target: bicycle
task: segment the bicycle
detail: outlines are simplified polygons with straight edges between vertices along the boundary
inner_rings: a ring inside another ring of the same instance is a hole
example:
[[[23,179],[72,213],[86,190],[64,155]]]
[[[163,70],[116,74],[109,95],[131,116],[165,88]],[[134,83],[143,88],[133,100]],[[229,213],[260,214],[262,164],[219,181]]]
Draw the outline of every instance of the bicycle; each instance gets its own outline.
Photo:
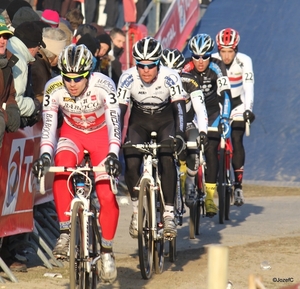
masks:
[[[195,177],[195,192],[190,195],[188,208],[189,207],[189,239],[195,239],[196,235],[200,235],[200,227],[201,211],[204,218],[205,214],[205,199],[206,195],[205,188],[205,173],[204,175],[206,164],[203,145],[202,144],[199,154],[199,166],[197,175]],[[187,141],[186,146],[190,149],[198,149],[198,145],[196,141]]]
[[[96,289],[98,281],[100,268],[97,268],[97,262],[101,257],[100,249],[101,237],[97,217],[98,211],[95,203],[92,199],[92,194],[94,190],[94,172],[106,172],[105,167],[99,166],[92,167],[89,155],[85,150],[84,160],[83,164],[75,167],[55,166],[51,166],[48,172],[70,172],[67,182],[69,191],[73,198],[71,202],[70,211],[65,213],[70,216],[70,239],[69,254],[70,289]],[[116,194],[117,190],[115,178],[111,175],[110,182],[113,193]],[[40,179],[40,193],[45,194],[44,179],[44,175]]]
[[[157,133],[152,131],[150,142],[142,144],[136,144],[126,143],[121,147],[126,148],[135,148],[143,153],[143,170],[137,185],[133,188],[139,191],[138,220],[138,247],[140,268],[142,277],[145,279],[151,278],[153,270],[158,274],[162,273],[164,262],[164,243],[165,239],[163,233],[163,214],[165,210],[165,205],[159,172],[159,167],[158,152],[159,148],[170,148],[174,146],[173,142],[169,144],[163,144],[157,143],[156,139]],[[173,260],[177,257],[175,252],[176,248],[176,238],[170,239],[172,252],[170,254],[170,259]]]
[[[219,202],[219,223],[224,225],[224,220],[230,220],[230,206],[232,202],[233,198],[233,183],[231,166],[233,150],[231,140],[230,138],[225,138],[224,130],[221,135],[221,139],[218,151],[219,151],[219,171],[217,183],[217,187]],[[246,127],[245,130],[246,136],[250,136],[250,122],[249,120],[245,122]],[[244,121],[244,118],[236,117],[233,120]]]

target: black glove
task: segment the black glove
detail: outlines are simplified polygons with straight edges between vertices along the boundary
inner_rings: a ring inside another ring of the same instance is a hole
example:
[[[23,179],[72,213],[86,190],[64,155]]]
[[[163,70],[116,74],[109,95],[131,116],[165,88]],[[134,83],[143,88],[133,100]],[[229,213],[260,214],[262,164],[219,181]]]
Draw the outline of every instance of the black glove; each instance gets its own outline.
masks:
[[[249,120],[251,124],[255,119],[255,116],[253,112],[249,110],[246,110],[243,114],[244,120],[247,121]]]
[[[201,147],[203,144],[204,148],[204,151],[208,146],[208,138],[206,133],[202,131],[199,134],[199,135],[196,140],[197,142],[198,147],[202,148]]]
[[[110,153],[107,155],[104,165],[105,163],[105,168],[108,175],[116,177],[120,175],[122,171],[122,167],[121,163],[118,159],[116,155],[114,153]]]
[[[48,171],[51,164],[51,158],[49,154],[48,153],[44,153],[42,156],[33,163],[32,170],[33,175],[37,178],[44,176]]]
[[[8,132],[13,132],[17,131],[20,127],[20,111],[17,105],[15,104],[10,104],[6,106],[7,119],[6,128]]]
[[[175,137],[176,141],[175,152],[176,150],[177,155],[180,155],[183,151],[184,149],[185,151],[186,144],[184,138],[184,133],[180,132],[177,132]]]
[[[35,109],[31,116],[27,117],[23,116],[21,118],[21,123],[20,127],[23,128],[27,126],[33,127],[32,126],[41,120],[42,116],[42,105],[38,99],[36,98],[33,99],[33,100],[35,107]]]

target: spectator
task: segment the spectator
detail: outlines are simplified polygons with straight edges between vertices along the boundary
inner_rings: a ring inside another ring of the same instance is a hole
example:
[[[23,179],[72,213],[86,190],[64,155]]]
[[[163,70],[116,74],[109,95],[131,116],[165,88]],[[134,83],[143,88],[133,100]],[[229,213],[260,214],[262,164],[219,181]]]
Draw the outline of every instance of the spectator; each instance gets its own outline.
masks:
[[[12,72],[12,68],[19,59],[6,49],[8,40],[13,34],[6,26],[4,17],[0,15],[0,96],[1,94],[0,103],[0,149],[2,146],[2,142],[5,130],[12,132],[17,131],[20,125],[20,113],[17,104],[15,100],[15,89],[14,85]]]
[[[42,32],[38,25],[33,22],[24,22],[15,29],[14,36],[10,38],[7,48],[20,59],[13,68],[12,67],[16,92],[16,100],[20,110],[21,116],[21,127],[32,126],[41,119],[41,103],[36,99],[32,87],[31,76],[31,67],[30,63],[35,61],[35,58],[34,58],[41,46],[45,48],[46,46],[42,39]]]
[[[58,12],[53,10],[47,9],[43,11],[41,17],[41,21],[42,21],[50,25],[51,27],[56,28],[59,26],[60,19],[59,16]]]
[[[112,41],[112,48],[110,52],[109,52],[113,57],[111,63],[111,75],[109,75],[115,83],[117,87],[119,79],[122,73],[122,65],[120,61],[120,58],[124,51],[124,46],[126,38],[126,36],[125,32],[121,29],[117,28],[113,28],[110,32],[110,36]]]
[[[67,19],[67,15],[72,11],[76,9],[77,11],[78,9],[76,7],[76,1],[70,0],[64,0],[62,3],[60,13],[61,17],[63,17]],[[79,12],[81,13],[80,10]]]
[[[77,42],[80,38],[81,37],[85,34],[89,34],[94,37],[98,36],[97,35],[97,29],[93,26],[89,24],[82,24],[80,25],[79,25],[75,35],[73,38],[73,43],[77,43]]]
[[[58,57],[60,53],[66,45],[66,34],[62,30],[58,28],[50,27],[43,29],[43,40],[47,47],[39,50],[32,65],[32,78],[33,90],[36,96],[42,104],[43,99],[44,89],[46,82],[52,78],[60,74],[57,68]]]
[[[64,31],[66,35],[67,39],[66,42],[66,46],[70,45],[72,42],[73,34],[71,30],[67,24],[66,25],[67,21],[62,21],[62,19],[59,23],[59,24],[58,28]]]
[[[85,0],[85,23],[87,23],[89,24],[95,21],[95,17],[97,13],[98,16],[98,8],[96,4],[97,4],[97,1],[95,0]],[[105,1],[110,3],[111,0],[107,1]]]
[[[111,1],[106,1],[106,4],[103,12],[107,14],[107,18],[105,28],[106,30],[110,30],[114,27],[122,28],[124,26],[124,22],[123,1],[121,0],[109,0]]]
[[[39,15],[30,7],[21,7],[14,15],[12,21],[11,20],[12,28],[11,30],[13,30],[19,25],[24,22],[31,21],[39,21],[40,19]]]
[[[24,0],[14,0],[10,2],[6,8],[6,11],[9,17],[10,22],[12,22],[12,20],[15,14],[20,8],[24,7],[28,7],[32,8],[30,4]]]
[[[96,66],[97,62],[97,58],[96,57],[98,54],[100,47],[99,41],[96,38],[89,34],[84,34],[78,41],[76,44],[77,45],[83,44],[92,52],[93,56],[93,62],[92,71],[95,71]]]
[[[96,24],[98,23],[93,22],[89,24],[96,28],[97,32],[97,36],[101,35],[102,34],[106,33],[106,32],[103,26]]]
[[[16,131],[20,125],[20,114],[18,106],[15,100],[15,91],[12,72],[12,68],[19,59],[11,53],[7,48],[8,39],[14,34],[7,28],[4,17],[0,14],[0,96],[1,94],[0,103],[0,147],[2,147],[2,142],[5,131],[12,132]],[[27,271],[27,268],[25,264],[18,262],[13,253],[8,249],[9,241],[9,237],[3,238],[0,252],[0,256],[9,268],[13,271]]]
[[[70,27],[74,36],[75,36],[76,33],[79,26],[83,24],[84,17],[82,13],[79,9],[75,8],[77,9],[73,9],[68,12],[65,17],[68,22],[70,23]]]
[[[108,54],[111,49],[111,39],[107,32],[96,37],[100,44],[100,48],[99,52],[97,56],[97,62],[95,70],[109,76],[111,58]]]

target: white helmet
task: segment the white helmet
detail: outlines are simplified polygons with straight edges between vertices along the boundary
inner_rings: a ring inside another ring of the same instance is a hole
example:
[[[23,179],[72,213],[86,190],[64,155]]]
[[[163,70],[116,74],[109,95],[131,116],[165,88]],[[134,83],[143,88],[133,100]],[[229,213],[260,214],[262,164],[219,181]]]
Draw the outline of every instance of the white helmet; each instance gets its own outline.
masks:
[[[165,49],[163,52],[161,59],[162,66],[163,65],[173,69],[180,71],[183,69],[185,61],[185,58],[183,54],[177,49]]]
[[[198,34],[191,38],[191,39],[189,42],[189,49],[193,54],[201,56],[206,54],[210,54],[212,51],[214,47],[214,42],[211,37],[207,34]]]
[[[149,60],[154,62],[158,60],[160,60],[162,53],[162,47],[160,43],[155,39],[151,37],[146,37],[136,42],[133,47],[132,54],[136,61]]]

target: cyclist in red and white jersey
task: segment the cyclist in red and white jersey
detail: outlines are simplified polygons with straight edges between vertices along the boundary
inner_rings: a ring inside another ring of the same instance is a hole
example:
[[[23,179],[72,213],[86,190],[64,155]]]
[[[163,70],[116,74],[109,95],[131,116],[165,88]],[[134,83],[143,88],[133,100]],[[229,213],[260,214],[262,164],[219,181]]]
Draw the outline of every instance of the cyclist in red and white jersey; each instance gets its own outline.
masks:
[[[239,33],[235,30],[231,28],[224,28],[216,36],[216,41],[219,51],[211,56],[222,60],[226,66],[228,76],[230,81],[232,98],[231,125],[231,137],[233,148],[233,155],[232,164],[234,171],[235,180],[234,185],[234,191],[235,205],[239,206],[244,203],[244,198],[242,189],[242,185],[245,159],[245,151],[243,143],[243,139],[245,132],[245,122],[247,121],[254,122],[255,117],[252,111],[253,109],[254,95],[254,75],[251,58],[245,54],[238,52],[238,46],[240,39]]]
[[[133,47],[133,56],[136,61],[136,66],[124,71],[119,80],[117,91],[121,110],[121,121],[122,123],[127,109],[130,109],[130,114],[127,133],[126,140],[134,144],[149,142],[152,130],[157,132],[157,142],[172,143],[172,138],[176,137],[176,141],[177,151],[180,152],[185,143],[184,140],[184,134],[186,126],[186,119],[185,98],[182,92],[182,83],[179,74],[175,71],[167,67],[160,65],[160,61],[162,53],[162,47],[159,41],[151,37],[145,37],[137,42]],[[173,148],[160,148],[159,153],[160,169],[162,188],[165,202],[164,221],[164,235],[167,237],[176,237],[177,233],[177,229],[174,220],[174,203],[176,188],[177,173],[173,157]],[[125,180],[130,193],[133,207],[133,212],[129,232],[132,238],[137,238],[138,234],[137,228],[138,198],[139,191],[134,189],[139,179],[143,156],[141,152],[134,148],[124,148],[125,168]]]
[[[184,55],[177,49],[164,49],[161,61],[162,64],[177,71],[180,75],[183,87],[183,92],[186,97],[186,114],[187,126],[185,136],[187,141],[196,141],[200,148],[202,144],[206,150],[208,142],[207,132],[208,122],[206,108],[204,100],[204,96],[201,90],[197,79],[192,73],[182,72],[185,61]],[[198,173],[199,161],[199,149],[191,148],[187,148],[183,156],[183,160],[179,155],[181,163],[186,160],[185,198],[185,202],[188,207],[192,205],[195,198],[195,177]]]
[[[40,147],[40,157],[33,165],[33,175],[45,174],[54,156],[54,162],[56,166],[65,166],[74,167],[83,160],[85,149],[89,152],[91,160],[93,166],[104,165],[108,174],[112,168],[112,175],[118,175],[121,169],[118,157],[121,141],[120,124],[119,120],[120,110],[114,83],[111,79],[100,73],[92,73],[93,56],[86,46],[72,44],[64,48],[59,57],[58,66],[62,74],[46,82],[43,104],[43,126]],[[95,173],[95,184],[96,192],[100,205],[99,221],[102,235],[101,246],[102,255],[99,261],[99,271],[101,279],[110,283],[116,278],[117,274],[112,247],[119,216],[119,209],[115,195],[111,192],[109,177],[107,173]],[[67,186],[68,173],[55,173],[53,185],[53,194],[60,226],[60,235],[52,254],[58,258],[66,258],[68,254],[70,218],[64,213],[70,210],[70,204],[73,197],[69,192]],[[59,135],[58,143],[56,138],[57,132],[57,113],[61,108],[64,119]]]
[[[208,135],[209,143],[205,153],[207,167],[205,179],[206,192],[205,207],[207,216],[212,217],[217,214],[218,209],[214,203],[213,199],[216,189],[216,185],[218,170],[218,147],[220,142],[221,134],[224,128],[225,138],[230,137],[230,126],[229,119],[231,111],[231,102],[232,102],[229,79],[228,79],[225,65],[221,60],[211,57],[214,46],[214,42],[208,34],[197,34],[190,39],[188,46],[191,53],[191,58],[187,60],[184,70],[194,75],[197,79],[205,98],[205,103],[208,116]],[[216,131],[212,131],[213,127]]]

